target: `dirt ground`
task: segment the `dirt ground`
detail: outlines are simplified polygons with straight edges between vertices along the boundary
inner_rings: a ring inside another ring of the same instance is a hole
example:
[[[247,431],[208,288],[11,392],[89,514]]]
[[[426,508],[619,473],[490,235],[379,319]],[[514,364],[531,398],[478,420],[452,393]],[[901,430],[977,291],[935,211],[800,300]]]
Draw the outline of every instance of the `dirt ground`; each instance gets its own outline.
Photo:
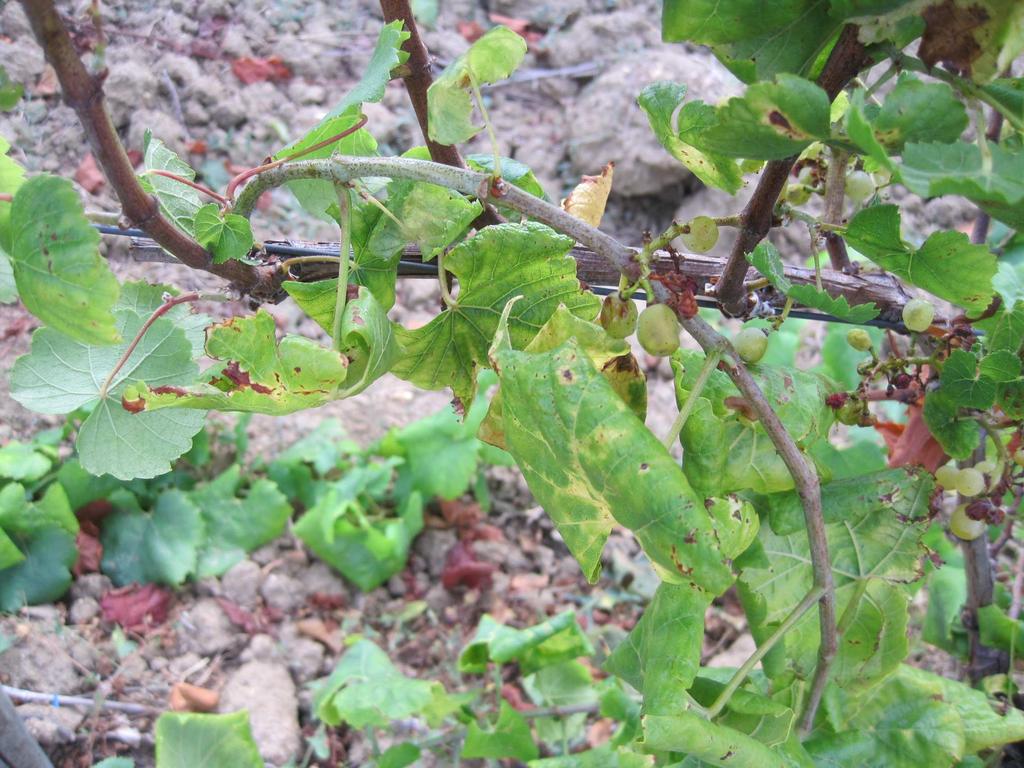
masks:
[[[171,684],[184,681],[221,691],[221,710],[248,704],[254,732],[269,765],[301,760],[313,731],[308,683],[333,669],[343,635],[360,631],[376,638],[409,673],[454,683],[454,659],[483,612],[522,625],[573,606],[603,641],[598,657],[627,633],[656,582],[630,536],[614,534],[605,555],[605,576],[590,587],[516,472],[495,469],[489,478],[495,506],[489,521],[503,532],[505,541],[480,543],[479,555],[500,568],[490,589],[452,592],[440,586],[437,571],[457,537],[435,510],[404,575],[367,594],[358,593],[288,536],[254,553],[222,578],[191,585],[178,594],[168,623],[127,651],[99,615],[98,600],[111,586],[104,575],[80,577],[64,601],[0,620],[0,635],[13,643],[0,657],[0,682],[33,691],[104,697],[163,709]],[[167,2],[102,3],[110,109],[128,148],[139,152],[147,128],[193,164],[210,187],[223,188],[234,166],[252,166],[316,123],[359,77],[380,27],[379,6],[369,0],[314,2],[239,0],[174,0]],[[658,3],[651,0],[439,0],[440,17],[423,39],[442,65],[465,50],[473,23],[486,28],[495,14],[529,22],[532,42],[523,70],[512,83],[488,90],[489,109],[504,153],[530,165],[553,199],[563,196],[585,174],[597,173],[610,159],[617,162],[615,186],[604,229],[634,244],[645,230],[660,231],[677,215],[734,213],[738,202],[701,188],[656,142],[634,100],[641,87],[659,78],[687,82],[693,94],[714,103],[742,89],[708,52],[660,42]],[[13,80],[26,84],[26,97],[14,112],[0,113],[0,134],[13,144],[12,155],[30,171],[75,175],[88,209],[117,211],[109,186],[97,182],[79,126],[59,95],[17,2],[0,9],[0,58]],[[390,375],[356,398],[284,418],[255,417],[249,425],[252,457],[270,457],[327,418],[338,418],[356,441],[365,445],[389,429],[447,407],[449,393],[420,391]],[[152,716],[24,703],[19,709],[58,766],[86,766],[105,755],[128,754],[141,766],[152,765]],[[60,422],[22,409],[8,396],[6,372],[27,346],[35,321],[18,306],[0,306],[0,444]],[[401,84],[391,84],[382,105],[368,105],[369,127],[385,152],[400,152],[422,141]],[[753,646],[729,596],[709,610],[704,661],[732,666],[746,658]],[[288,193],[279,190],[255,222],[258,237],[333,238],[332,230],[303,217]],[[119,276],[211,289],[216,281],[178,266],[133,262],[122,238],[104,243]],[[435,283],[409,281],[400,285],[394,318],[409,325],[425,322],[439,302]],[[652,383],[649,423],[660,434],[674,415],[667,365],[645,360]],[[291,74],[278,82],[241,83],[231,69],[236,59],[279,57]],[[271,308],[281,330],[320,338],[320,330],[290,302]],[[332,737],[345,765],[362,765],[368,753],[360,735],[341,731]],[[933,204],[922,216],[939,223],[962,223],[964,211]],[[243,608],[259,621],[241,627],[225,610],[223,601]],[[301,626],[310,619],[322,622],[332,640],[315,639]],[[246,312],[239,304],[202,306],[211,315]],[[796,234],[787,242],[794,253],[805,246]],[[715,253],[726,253],[730,239],[724,236]],[[490,151],[481,138],[470,149]]]

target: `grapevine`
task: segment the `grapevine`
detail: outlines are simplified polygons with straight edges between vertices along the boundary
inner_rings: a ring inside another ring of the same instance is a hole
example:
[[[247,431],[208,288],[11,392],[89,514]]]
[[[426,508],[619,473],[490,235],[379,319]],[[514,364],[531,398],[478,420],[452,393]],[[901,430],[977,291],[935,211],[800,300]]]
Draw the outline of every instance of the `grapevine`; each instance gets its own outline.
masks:
[[[0,301],[20,301],[42,324],[10,372],[10,396],[31,410],[66,416],[78,474],[139,484],[150,506],[114,510],[104,535],[111,544],[138,541],[139,557],[110,558],[109,572],[120,581],[170,585],[213,576],[284,529],[298,501],[294,535],[360,590],[373,590],[402,571],[431,498],[453,500],[478,479],[484,448],[517,467],[587,581],[599,579],[606,540],[616,527],[628,531],[658,579],[640,620],[603,655],[600,676],[576,661],[596,651],[571,611],[516,629],[485,615],[457,659],[460,676],[493,675],[469,695],[405,675],[373,640],[354,632],[334,671],[316,687],[312,709],[321,728],[364,729],[376,765],[406,765],[454,742],[462,759],[515,760],[535,768],[586,766],[1011,765],[1024,725],[1011,664],[1023,641],[1024,541],[1015,527],[1024,495],[1024,152],[1023,7],[997,0],[932,2],[803,2],[753,11],[746,0],[662,2],[665,41],[707,46],[743,86],[717,106],[673,81],[650,82],[635,100],[670,163],[681,163],[703,186],[734,195],[748,182],[752,193],[730,216],[701,213],[625,243],[600,228],[614,183],[614,165],[587,177],[559,204],[523,164],[505,156],[484,88],[512,78],[530,50],[526,34],[497,23],[434,77],[410,2],[382,0],[383,25],[361,81],[311,131],[214,189],[157,136],[146,133],[142,171],[136,172],[106,110],[104,70],[87,67],[68,21],[49,0],[21,0],[35,36],[122,209],[91,221],[67,179],[27,172],[0,147]],[[448,390],[461,417],[394,434],[362,454],[271,464],[263,478],[243,480],[240,465],[186,491],[160,484],[197,455],[209,411],[280,416],[359,396],[388,373],[425,390]],[[79,526],[60,472],[39,446],[10,450],[48,466],[34,476],[4,475],[0,499],[0,609],[61,598],[70,583]],[[220,293],[120,281],[99,251],[100,235],[131,232],[190,269],[224,279],[254,312],[213,321],[190,306]],[[156,764],[173,768],[172,745],[228,738],[245,766],[262,764],[243,717],[163,714],[156,726]],[[333,223],[338,243],[314,248],[262,241],[258,201],[286,186],[309,216]],[[756,649],[732,669],[702,667],[705,615],[717,600],[741,609]],[[426,144],[394,157],[379,152],[369,109],[400,78]],[[978,209],[971,234],[939,227],[905,237],[902,203],[908,196],[960,198]],[[506,682],[573,674],[603,693],[521,711]],[[391,319],[400,277],[434,277],[440,301],[430,321],[409,328]],[[13,753],[30,768],[48,764],[0,692],[0,763]],[[651,414],[637,347],[672,370],[677,411]],[[419,467],[445,461],[415,447],[431,429],[461,447],[467,472],[448,482]],[[553,721],[601,716],[618,723],[600,744],[546,738]],[[964,683],[914,667],[909,633],[965,664]],[[291,300],[330,340],[280,333],[263,305]],[[460,543],[464,569],[445,588],[484,585],[491,573]],[[376,736],[412,719],[424,736],[382,750]],[[799,365],[794,348],[812,332],[821,338],[814,365]],[[160,556],[173,529],[192,550],[190,562]],[[797,231],[810,248],[784,255],[770,234]],[[458,147],[485,136],[489,152],[464,156]],[[315,475],[318,493],[305,496],[294,477]],[[220,507],[246,522],[218,528]],[[910,606],[919,592],[927,597],[923,621]],[[20,99],[1,74],[0,97]]]

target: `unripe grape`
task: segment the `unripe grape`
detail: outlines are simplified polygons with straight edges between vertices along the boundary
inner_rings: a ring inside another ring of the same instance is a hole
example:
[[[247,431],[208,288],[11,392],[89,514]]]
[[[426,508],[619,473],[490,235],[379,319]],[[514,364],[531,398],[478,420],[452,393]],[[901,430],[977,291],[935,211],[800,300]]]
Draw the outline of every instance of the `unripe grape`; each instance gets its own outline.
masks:
[[[836,411],[836,418],[841,423],[850,426],[858,426],[866,423],[869,415],[866,402],[859,398],[855,397],[851,397]]]
[[[733,342],[736,351],[745,363],[758,363],[763,357],[768,347],[768,338],[764,331],[758,328],[745,328],[738,333]]]
[[[740,171],[745,174],[759,172],[764,165],[764,161],[749,159],[745,159],[740,162]]]
[[[638,312],[635,302],[630,299],[624,299],[618,291],[614,291],[604,298],[599,316],[599,323],[604,327],[608,334],[614,338],[623,339],[632,334],[636,328]]]
[[[872,178],[876,186],[879,187],[887,185],[891,180],[891,172],[886,169],[881,169],[872,173]]]
[[[671,355],[679,346],[680,325],[674,311],[665,304],[653,304],[648,306],[640,313],[637,325],[637,339],[644,350],[652,355],[660,357]]]
[[[788,186],[786,193],[786,201],[792,205],[801,205],[805,203],[810,199],[811,191],[805,186],[797,184]]]
[[[950,523],[950,531],[959,538],[965,541],[972,541],[982,535],[987,530],[987,525],[984,521],[973,520],[966,514],[966,505],[962,504],[956,508],[951,516]]]
[[[934,318],[935,311],[934,307],[930,302],[919,299],[912,299],[906,303],[903,309],[902,314],[903,321],[908,330],[915,332],[922,332],[927,330],[931,325]]]
[[[686,230],[680,236],[683,243],[687,249],[697,253],[703,253],[711,250],[717,242],[719,235],[719,229],[717,223],[711,218],[707,216],[696,216],[686,226]]]
[[[859,328],[854,328],[847,332],[847,342],[852,348],[858,351],[865,352],[871,349],[872,345],[872,341],[870,336],[867,331]]]
[[[1019,466],[1024,467],[1024,448],[1018,448],[1014,453],[1012,458],[1015,463]]]
[[[996,468],[996,462],[985,460],[975,464],[974,469],[983,474],[988,475],[992,474]]]
[[[959,473],[959,469],[951,464],[947,464],[937,469],[934,476],[937,483],[943,488],[950,491],[955,490]]]
[[[959,494],[965,497],[972,497],[981,493],[985,488],[985,481],[981,472],[973,468],[964,468],[959,471],[956,484],[956,489]]]
[[[845,181],[845,192],[852,202],[858,203],[867,199],[874,193],[875,189],[874,181],[869,174],[863,171],[853,171],[847,174]]]

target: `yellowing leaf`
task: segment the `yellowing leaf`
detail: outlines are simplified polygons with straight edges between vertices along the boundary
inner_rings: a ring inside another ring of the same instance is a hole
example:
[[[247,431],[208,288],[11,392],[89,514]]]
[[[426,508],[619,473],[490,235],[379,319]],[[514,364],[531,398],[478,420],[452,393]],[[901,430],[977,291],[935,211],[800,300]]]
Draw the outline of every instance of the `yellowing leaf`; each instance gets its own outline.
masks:
[[[599,176],[590,176],[584,175],[581,182],[562,203],[562,208],[575,217],[594,227],[599,227],[605,209],[612,184],[614,167],[614,162],[608,162]]]

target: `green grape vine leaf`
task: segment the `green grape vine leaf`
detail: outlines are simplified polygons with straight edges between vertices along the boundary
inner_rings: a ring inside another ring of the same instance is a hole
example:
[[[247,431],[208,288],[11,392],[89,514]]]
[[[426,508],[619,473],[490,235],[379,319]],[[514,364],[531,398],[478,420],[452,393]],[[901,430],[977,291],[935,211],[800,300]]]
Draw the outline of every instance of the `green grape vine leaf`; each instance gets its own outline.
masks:
[[[195,235],[195,216],[203,205],[197,190],[177,180],[162,175],[144,172],[139,178],[140,183],[146,191],[156,196],[162,213],[181,230],[191,235]],[[143,160],[146,171],[157,170],[165,171],[193,182],[196,174],[193,168],[147,130],[144,137]]]
[[[766,695],[767,691],[755,690],[756,681],[733,691],[725,708],[716,719],[717,723],[753,737],[763,744],[773,747],[784,744],[792,736],[795,717],[795,711],[785,704]],[[732,672],[727,668],[701,669],[690,689],[690,694],[697,703],[710,708],[722,692]]]
[[[773,82],[760,82],[750,85],[744,95],[732,98],[716,111],[716,120],[695,133],[695,142],[700,149],[730,157],[742,157],[761,160],[781,159],[798,154],[815,141],[826,140],[830,137],[830,101],[824,90],[814,83],[791,74],[778,74]]]
[[[76,537],[79,527],[64,489],[58,484],[51,484],[40,499],[31,502],[26,496],[25,488],[20,483],[9,483],[0,488],[0,611],[14,613],[24,605],[43,603],[59,599],[67,590],[71,581],[71,570],[78,557]]]
[[[950,457],[956,459],[967,459],[978,446],[980,427],[975,420],[961,414],[959,404],[955,397],[941,389],[929,392],[925,399],[922,416],[930,432]]]
[[[740,552],[723,550],[738,544],[758,526],[750,506],[735,499],[704,500],[693,489],[666,449],[631,411],[573,338],[549,352],[534,354],[513,349],[504,330],[497,335],[492,353],[501,386],[505,440],[508,450],[523,472],[529,487],[550,516],[590,582],[598,578],[603,543],[616,522],[632,530],[662,579],[671,583],[694,584],[716,595],[729,586],[733,579],[729,561]]]
[[[282,533],[292,513],[292,507],[273,481],[263,478],[253,481],[246,489],[244,495],[240,495],[244,483],[239,464],[234,464],[214,479],[190,492],[191,502],[199,509],[203,523],[204,536],[197,554],[195,573],[197,579],[220,576],[244,558],[245,554],[273,540]]]
[[[11,206],[9,223],[11,247],[9,253],[18,293],[25,307],[48,326],[77,341],[89,344],[112,344],[120,340],[112,310],[119,294],[119,283],[98,251],[99,235],[86,218],[79,198],[70,182],[56,177],[42,175],[31,179],[20,186]]]
[[[440,683],[417,680],[404,676],[394,665],[385,652],[369,640],[361,639],[347,649],[330,676],[314,687],[313,709],[318,719],[333,727],[344,722],[353,728],[361,729],[368,726],[386,727],[393,721],[422,713],[438,699],[446,695]]]
[[[520,64],[527,50],[526,41],[507,27],[499,25],[493,28],[473,43],[467,51],[450,63],[431,85],[427,92],[429,134],[431,139],[442,144],[457,144],[467,141],[484,128],[472,121],[473,105],[472,92],[484,84],[491,84],[509,77]]]
[[[165,712],[157,719],[155,727],[155,743],[156,759],[162,768],[193,768],[204,765],[230,765],[234,768],[261,768],[264,764],[257,745],[252,736],[247,709],[237,712],[219,715],[177,712]]]
[[[76,446],[83,468],[95,475],[109,473],[121,479],[150,478],[169,471],[171,462],[190,449],[193,437],[202,427],[206,412],[198,410],[132,414],[122,406],[121,396],[130,379],[145,379],[155,386],[175,386],[192,379],[196,372],[191,345],[184,332],[165,316],[155,320],[100,399],[102,385],[146,319],[131,310],[116,310],[116,330],[124,341],[116,346],[93,346],[70,338],[47,327],[34,332],[30,352],[17,360],[11,372],[11,396],[23,405],[40,413],[66,414],[81,408],[91,409],[79,428]]]
[[[647,714],[642,717],[643,743],[649,749],[684,753],[703,762],[696,765],[718,765],[741,766],[748,768],[786,768],[789,764],[780,752],[770,748],[760,741],[733,728],[710,721],[688,709],[672,714]],[[726,756],[727,763],[721,759]]]
[[[910,248],[902,239],[900,232],[900,214],[897,206],[886,204],[861,209],[851,220],[844,235],[848,244],[886,270],[936,296],[974,311],[983,311],[991,303],[993,292],[992,282],[996,272],[996,257],[983,245],[972,245],[965,234],[952,231],[935,232],[917,249]]]
[[[643,694],[644,712],[648,714],[670,714],[687,708],[688,691],[699,671],[704,631],[704,616],[713,596],[689,585],[662,583],[633,630],[614,650],[605,662],[604,669],[622,679]]]
[[[706,185],[721,189],[734,195],[742,185],[742,174],[737,163],[733,158],[702,151],[693,145],[705,128],[717,122],[716,109],[699,101],[690,102],[680,107],[688,89],[684,85],[662,80],[645,87],[636,99],[647,116],[652,130],[664,148]]]
[[[154,583],[176,586],[195,574],[198,552],[206,533],[201,511],[184,491],[172,488],[160,493],[150,510],[144,510],[135,495],[124,489],[111,494],[111,502],[116,510],[105,519],[101,533],[103,549],[102,569],[117,586],[139,583]]]
[[[487,614],[482,616],[473,637],[460,653],[457,667],[461,673],[485,674],[489,662],[501,665],[514,662],[518,664],[524,675],[593,653],[593,647],[577,621],[575,611],[566,610],[540,623],[523,629],[511,628],[500,623]]]
[[[842,686],[867,685],[891,672],[907,653],[907,598],[901,587],[921,577],[926,549],[920,540],[927,526],[927,518],[897,519],[889,505],[888,494],[900,488],[888,472],[879,473],[873,493],[865,499],[854,483],[840,483],[836,491],[840,503],[831,505],[827,484],[823,491],[827,538],[835,586],[836,610],[845,631],[841,634],[832,679]],[[755,559],[741,570],[740,593],[756,641],[763,641],[814,585],[807,537],[803,529],[783,536],[763,526],[758,539],[767,560]],[[784,659],[779,667],[766,659],[765,672],[775,677],[791,668],[804,678],[813,671],[819,642],[818,613],[812,609],[793,626],[783,640]],[[922,487],[900,490],[912,511],[922,506],[915,501],[927,497],[930,481],[922,474],[918,480]]]
[[[454,248],[444,259],[444,267],[459,281],[459,291],[452,305],[424,326],[413,330],[398,328],[396,336],[406,355],[391,369],[394,374],[425,389],[438,389],[449,385],[462,403],[472,402],[477,370],[488,365],[487,352],[498,326],[499,318],[507,302],[514,296],[524,295],[525,299],[513,306],[508,327],[514,343],[524,348],[562,303],[575,315],[589,319],[596,316],[599,304],[595,295],[581,289],[576,274],[576,262],[568,255],[573,240],[540,224],[504,224],[488,227]]]
[[[479,758],[491,759],[506,758],[513,758],[520,761],[528,761],[538,757],[539,752],[526,719],[503,698],[500,703],[498,716],[495,722],[485,729],[474,719],[469,724],[462,750],[461,756],[468,759]]]
[[[574,315],[564,306],[560,306],[523,351],[531,353],[539,353],[551,351],[573,337],[589,356],[594,365],[602,374],[639,419],[646,419],[647,403],[646,380],[626,341],[613,338],[607,334],[601,326],[582,319]],[[505,448],[501,394],[499,389],[492,400],[486,417],[480,427],[480,438],[499,448]]]
[[[160,284],[151,284],[141,281],[129,281],[121,284],[121,291],[114,309],[121,310],[128,310],[142,317],[149,316],[163,305],[165,295],[175,296],[180,295],[180,291],[172,286]],[[204,352],[206,336],[206,327],[210,325],[212,319],[204,314],[192,311],[190,304],[184,303],[173,307],[164,313],[163,317],[172,320],[175,326],[183,331],[191,346],[193,359],[202,356]]]
[[[956,141],[968,125],[968,119],[965,107],[947,83],[926,83],[908,73],[903,73],[880,107],[869,105],[864,107],[864,115],[870,122],[874,137],[888,152],[899,153],[907,143],[939,142],[947,143]]]
[[[775,288],[801,305],[819,310],[838,318],[853,323],[862,324],[877,317],[880,312],[879,308],[872,302],[850,306],[845,296],[833,297],[823,289],[818,289],[811,285],[795,285],[785,276],[781,257],[777,249],[770,242],[762,241],[747,257],[749,262],[763,274]]]
[[[0,135],[0,192],[13,197],[24,182],[24,169],[7,154],[10,148],[10,143]],[[8,252],[11,246],[11,237],[9,229],[9,223],[12,201],[0,200],[0,266],[9,258]],[[11,294],[0,292],[0,302],[6,303],[14,299],[6,297]]]
[[[196,213],[194,219],[194,233],[197,241],[214,255],[213,262],[217,264],[244,258],[249,254],[254,242],[252,230],[248,219],[240,215],[229,213],[223,214],[217,205],[212,203],[202,206]]]

